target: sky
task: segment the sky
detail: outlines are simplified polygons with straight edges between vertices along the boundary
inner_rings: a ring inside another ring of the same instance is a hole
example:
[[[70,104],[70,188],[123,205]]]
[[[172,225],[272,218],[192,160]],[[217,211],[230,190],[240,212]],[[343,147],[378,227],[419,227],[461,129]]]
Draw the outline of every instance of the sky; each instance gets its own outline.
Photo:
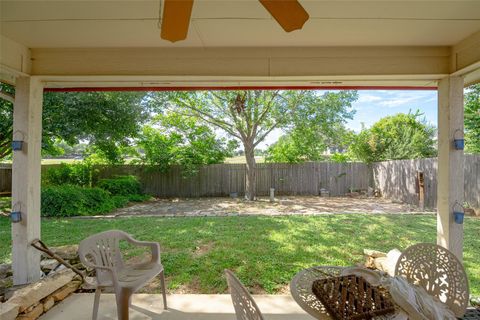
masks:
[[[347,127],[356,131],[360,131],[363,123],[367,127],[369,127],[382,118],[389,115],[393,115],[399,113],[407,113],[411,110],[413,112],[419,110],[424,116],[427,122],[437,127],[437,91],[433,90],[428,91],[412,90],[365,90],[363,91],[358,91],[359,95],[358,100],[352,105],[356,112],[354,118],[347,123]]]
[[[408,113],[411,109],[412,113],[418,110],[422,113],[428,123],[437,127],[437,90],[431,90],[426,91],[422,90],[358,90],[359,98],[352,106],[355,111],[354,117],[346,123],[347,128],[359,132],[362,127],[362,123],[368,128],[383,117],[400,113]],[[282,134],[282,130],[275,130],[261,143],[259,144],[259,148],[263,149],[274,143]]]

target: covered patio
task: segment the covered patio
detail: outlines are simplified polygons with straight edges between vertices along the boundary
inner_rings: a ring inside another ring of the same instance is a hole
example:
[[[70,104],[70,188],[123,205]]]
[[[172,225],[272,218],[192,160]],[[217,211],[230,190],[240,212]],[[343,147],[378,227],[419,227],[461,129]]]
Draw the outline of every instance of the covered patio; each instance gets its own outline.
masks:
[[[197,319],[201,320],[206,319],[219,320],[234,319],[234,309],[229,295],[184,294],[168,296],[169,306],[169,310],[163,310],[163,306],[159,302],[158,295],[138,294],[133,298],[132,305],[130,309],[130,318],[133,320],[140,319],[144,320],[155,319],[176,320]],[[284,295],[262,295],[254,297],[256,301],[267,319],[282,320],[293,319],[304,320],[313,319],[301,309],[290,296]],[[93,298],[93,294],[76,294],[45,315],[42,319],[49,320],[58,320],[65,319],[65,314],[69,313],[69,319],[74,320],[86,319],[87,317],[84,311],[90,309]],[[105,295],[101,302],[99,313],[102,319],[116,319],[115,299],[113,295]]]
[[[352,89],[405,89],[438,91],[438,187],[437,243],[453,252],[461,261],[463,250],[463,225],[454,223],[453,209],[455,203],[463,203],[464,191],[463,150],[454,149],[453,139],[463,136],[463,91],[466,86],[480,82],[480,1],[300,1],[310,16],[303,29],[286,34],[257,0],[239,1],[195,1],[187,40],[172,43],[160,38],[160,8],[162,1],[5,1],[0,2],[1,19],[0,26],[0,81],[15,85],[14,131],[24,142],[23,148],[13,154],[12,207],[20,208],[22,220],[12,224],[12,257],[15,286],[35,282],[40,278],[40,255],[29,243],[41,236],[40,201],[40,176],[42,124],[42,95],[45,90],[174,90],[253,88]],[[62,311],[54,310],[45,319],[62,319]],[[293,306],[285,313],[301,317],[301,311]],[[200,310],[190,305],[186,308],[201,319]],[[65,304],[62,308],[70,313],[79,306]],[[83,294],[73,297],[82,305],[87,303]],[[190,318],[177,316],[172,311],[165,319]],[[224,304],[224,297],[211,300],[207,297],[198,297]],[[293,301],[284,303],[277,297],[276,303],[288,307]],[[270,298],[265,297],[265,308],[267,315]],[[175,297],[180,306],[186,297]],[[150,303],[147,296],[142,303]]]

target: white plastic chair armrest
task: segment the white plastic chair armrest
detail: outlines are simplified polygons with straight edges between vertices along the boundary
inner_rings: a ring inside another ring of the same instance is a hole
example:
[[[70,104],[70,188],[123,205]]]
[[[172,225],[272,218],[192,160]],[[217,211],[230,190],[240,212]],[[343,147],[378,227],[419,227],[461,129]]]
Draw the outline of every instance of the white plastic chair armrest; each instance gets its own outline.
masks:
[[[136,240],[128,236],[127,241],[128,241],[133,244],[139,246],[143,246],[150,247],[152,256],[151,262],[161,264],[160,257],[160,248],[159,243],[155,242],[141,241]]]

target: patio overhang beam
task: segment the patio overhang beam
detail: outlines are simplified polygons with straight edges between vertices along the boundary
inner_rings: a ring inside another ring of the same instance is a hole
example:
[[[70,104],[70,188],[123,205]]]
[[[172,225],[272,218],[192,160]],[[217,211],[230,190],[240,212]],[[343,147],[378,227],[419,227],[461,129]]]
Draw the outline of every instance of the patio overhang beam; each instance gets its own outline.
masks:
[[[386,89],[409,90],[436,90],[437,81],[443,76],[435,75],[401,75],[393,76],[302,76],[280,77],[238,76],[42,76],[46,91],[144,91],[196,90],[267,89],[318,89],[333,90],[348,89],[365,90]]]
[[[0,81],[11,84],[15,84],[16,77],[29,76],[31,71],[31,50],[25,46],[2,35],[0,35]]]
[[[464,77],[464,85],[467,86],[480,82],[480,31],[473,34],[452,47],[451,60],[451,75]]]
[[[386,90],[413,90],[426,91],[437,90],[437,86],[424,86],[426,87],[418,86],[293,86],[295,85],[287,86],[246,86],[184,86],[174,87],[176,86],[168,87],[74,87],[52,88],[45,88],[44,92],[76,92],[111,91],[195,91],[210,90],[214,91],[229,90]]]
[[[432,79],[439,79],[443,76],[450,74],[451,47],[326,47],[282,48],[277,48],[79,48],[54,48],[32,49],[32,75],[47,76],[160,76],[245,77],[331,77],[341,76],[372,77],[405,76],[418,77],[427,75]]]

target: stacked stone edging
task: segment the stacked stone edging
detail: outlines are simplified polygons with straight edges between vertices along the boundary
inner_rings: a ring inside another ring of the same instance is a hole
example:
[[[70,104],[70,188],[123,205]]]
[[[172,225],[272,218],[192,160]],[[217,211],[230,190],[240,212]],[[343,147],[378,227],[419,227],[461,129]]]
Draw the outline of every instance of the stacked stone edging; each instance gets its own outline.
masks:
[[[76,273],[60,264],[55,260],[50,258],[42,253],[41,269],[45,276],[37,282],[15,290],[11,289],[4,290],[4,303],[0,303],[0,319],[5,320],[12,320],[16,319],[25,320],[35,320],[50,309],[56,304],[67,298],[71,294],[79,289],[82,284],[82,280]],[[63,246],[65,247],[52,248],[52,251],[79,269],[85,269],[79,261],[77,249],[78,251],[78,246]],[[11,284],[11,266],[7,265],[0,265],[0,281]]]

